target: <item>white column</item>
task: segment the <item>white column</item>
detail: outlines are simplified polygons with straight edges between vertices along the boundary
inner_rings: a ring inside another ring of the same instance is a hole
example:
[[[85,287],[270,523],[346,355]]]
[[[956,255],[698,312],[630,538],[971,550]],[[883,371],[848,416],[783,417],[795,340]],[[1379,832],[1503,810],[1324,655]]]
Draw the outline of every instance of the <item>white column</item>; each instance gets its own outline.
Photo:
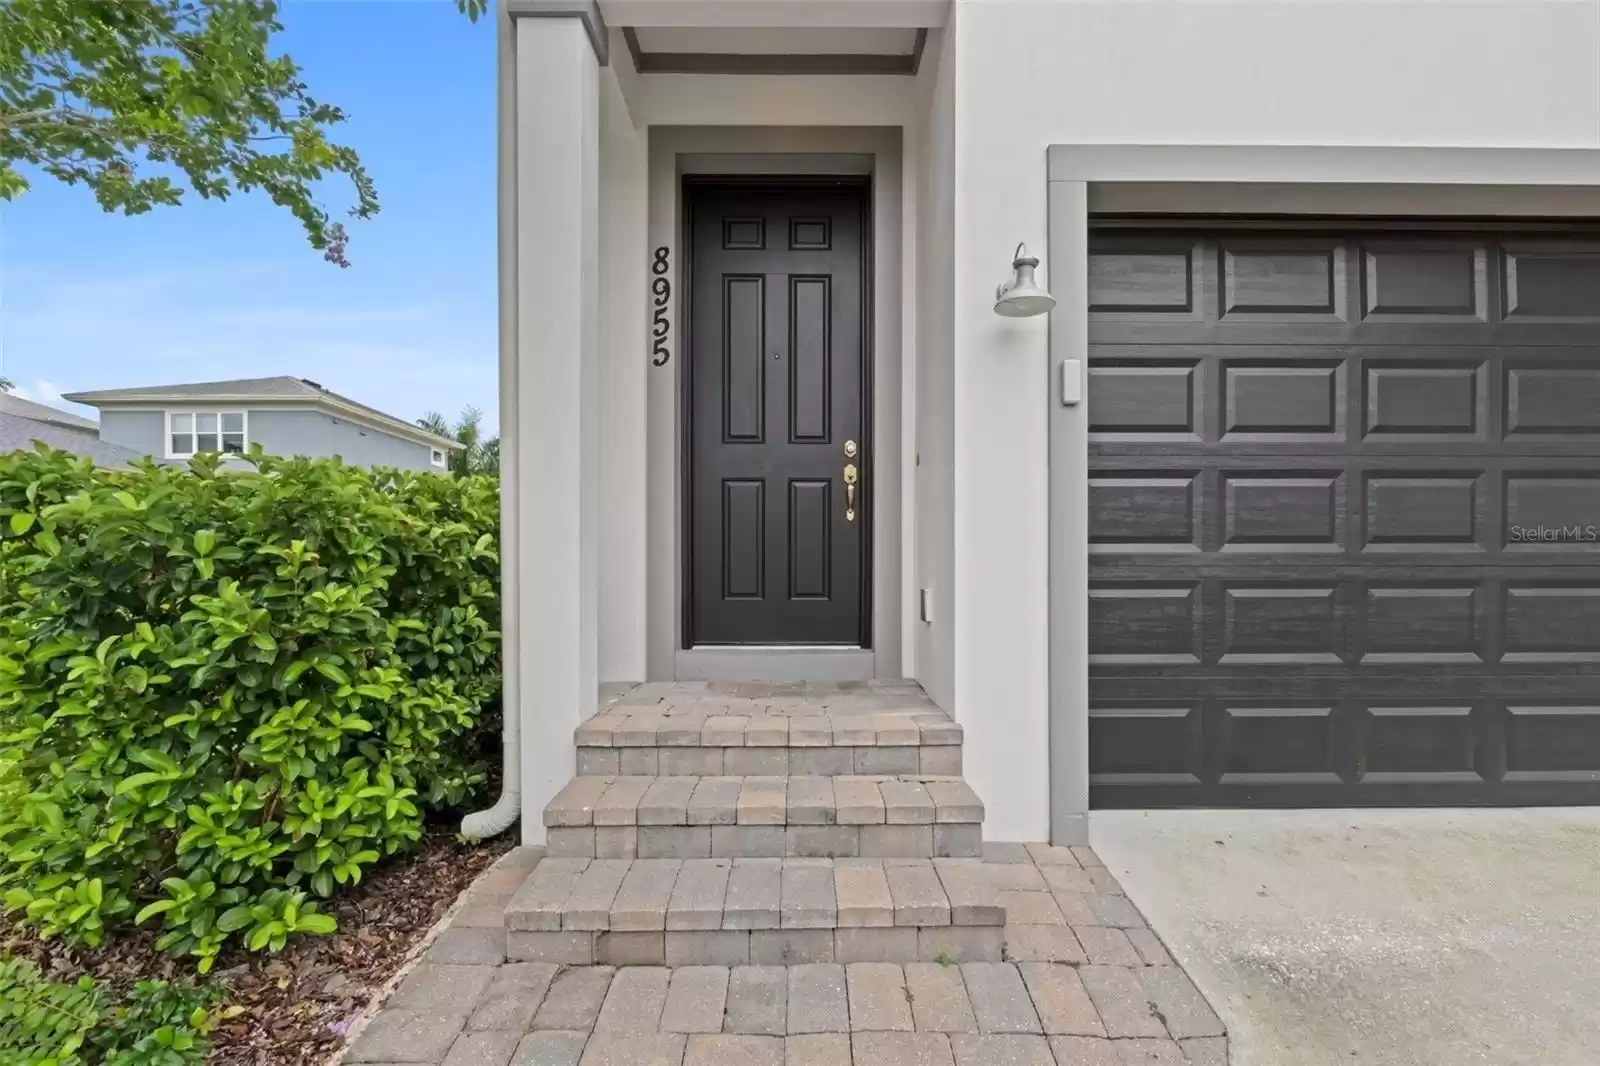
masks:
[[[648,374],[654,369],[649,352],[649,294],[647,213],[648,167],[646,132],[635,130],[615,78],[603,72],[601,92],[600,185],[600,244],[607,287],[606,310],[600,317],[599,386],[599,485],[601,493],[599,592],[599,677],[602,682],[647,680],[648,443]]]
[[[517,120],[517,347],[514,481],[506,486],[517,494],[516,556],[519,616],[516,646],[519,680],[516,711],[522,724],[522,843],[543,843],[542,808],[573,774],[573,727],[595,707],[597,695],[597,476],[596,386],[598,262],[598,66],[590,39],[579,17],[543,17],[516,20]]]
[[[1049,186],[1049,287],[1059,301],[1050,321],[1050,363],[1052,386],[1046,390],[1049,414],[1050,505],[1050,699],[1050,841],[1058,845],[1087,844],[1089,777],[1088,752],[1088,493],[1087,489],[1088,245],[1087,182],[1051,182]],[[1074,406],[1063,405],[1060,390],[1064,364],[1075,360],[1080,399]]]

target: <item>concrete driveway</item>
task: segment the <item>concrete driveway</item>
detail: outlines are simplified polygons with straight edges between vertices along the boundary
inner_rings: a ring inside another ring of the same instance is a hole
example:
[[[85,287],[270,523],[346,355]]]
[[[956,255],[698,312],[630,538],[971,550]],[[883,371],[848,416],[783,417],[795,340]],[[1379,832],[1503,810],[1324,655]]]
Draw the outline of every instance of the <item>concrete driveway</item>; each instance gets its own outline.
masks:
[[[1600,809],[1254,812],[1095,812],[1090,842],[1220,1014],[1231,1034],[1234,1066],[1512,1066],[1593,1066],[1600,1061]]]

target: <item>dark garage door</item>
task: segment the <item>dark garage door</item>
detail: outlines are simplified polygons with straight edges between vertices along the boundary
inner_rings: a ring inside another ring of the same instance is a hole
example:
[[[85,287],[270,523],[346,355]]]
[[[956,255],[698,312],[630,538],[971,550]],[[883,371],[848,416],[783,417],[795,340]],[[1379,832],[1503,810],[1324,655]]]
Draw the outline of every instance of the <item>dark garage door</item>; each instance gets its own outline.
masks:
[[[1567,227],[1414,230],[1339,228],[1096,229],[1090,275],[1091,805],[1101,807],[1600,803],[1600,259],[1600,234]]]

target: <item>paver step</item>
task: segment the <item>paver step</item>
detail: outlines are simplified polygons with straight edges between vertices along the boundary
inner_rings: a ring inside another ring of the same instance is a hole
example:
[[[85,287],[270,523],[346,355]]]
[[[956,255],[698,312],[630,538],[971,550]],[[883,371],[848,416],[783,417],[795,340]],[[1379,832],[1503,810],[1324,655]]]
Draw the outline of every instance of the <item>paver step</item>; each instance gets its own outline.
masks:
[[[983,804],[961,777],[940,775],[738,776],[576,776],[543,810],[549,856],[582,858],[879,857],[975,857],[980,854]]]
[[[961,773],[962,728],[924,699],[899,709],[857,710],[853,705],[832,712],[813,704],[767,707],[746,701],[733,705],[701,703],[678,704],[612,705],[587,720],[575,730],[578,774],[687,775]]]
[[[717,775],[960,774],[962,729],[911,680],[861,683],[651,683],[619,689],[575,731],[578,774],[674,775]]]
[[[576,750],[575,771],[581,775],[699,776],[799,775],[834,776],[853,774],[910,774],[959,775],[963,768],[963,747],[959,743],[907,746],[834,745],[822,746],[630,746],[614,747],[579,745]]]
[[[961,743],[964,730],[943,711],[926,703],[904,709],[829,713],[803,705],[791,711],[761,713],[747,709],[688,707],[665,708],[612,706],[601,710],[577,727],[575,738],[580,745],[603,747],[661,746],[778,747],[953,745]]]
[[[677,965],[794,964],[820,962],[993,961],[1001,958],[1005,912],[1000,893],[978,859],[770,859],[766,858],[597,860],[546,858],[516,893],[506,912],[508,958],[573,965]]]

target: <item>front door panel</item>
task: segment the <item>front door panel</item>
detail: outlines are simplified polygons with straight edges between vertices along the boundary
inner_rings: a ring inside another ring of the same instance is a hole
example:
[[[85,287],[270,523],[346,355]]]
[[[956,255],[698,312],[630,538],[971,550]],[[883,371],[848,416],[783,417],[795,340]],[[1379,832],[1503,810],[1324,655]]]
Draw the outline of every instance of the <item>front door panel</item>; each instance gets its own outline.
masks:
[[[691,262],[689,400],[690,644],[865,644],[864,552],[869,478],[865,441],[864,189],[846,186],[805,188],[692,188],[690,194]],[[847,465],[854,468],[854,485],[847,485]]]

